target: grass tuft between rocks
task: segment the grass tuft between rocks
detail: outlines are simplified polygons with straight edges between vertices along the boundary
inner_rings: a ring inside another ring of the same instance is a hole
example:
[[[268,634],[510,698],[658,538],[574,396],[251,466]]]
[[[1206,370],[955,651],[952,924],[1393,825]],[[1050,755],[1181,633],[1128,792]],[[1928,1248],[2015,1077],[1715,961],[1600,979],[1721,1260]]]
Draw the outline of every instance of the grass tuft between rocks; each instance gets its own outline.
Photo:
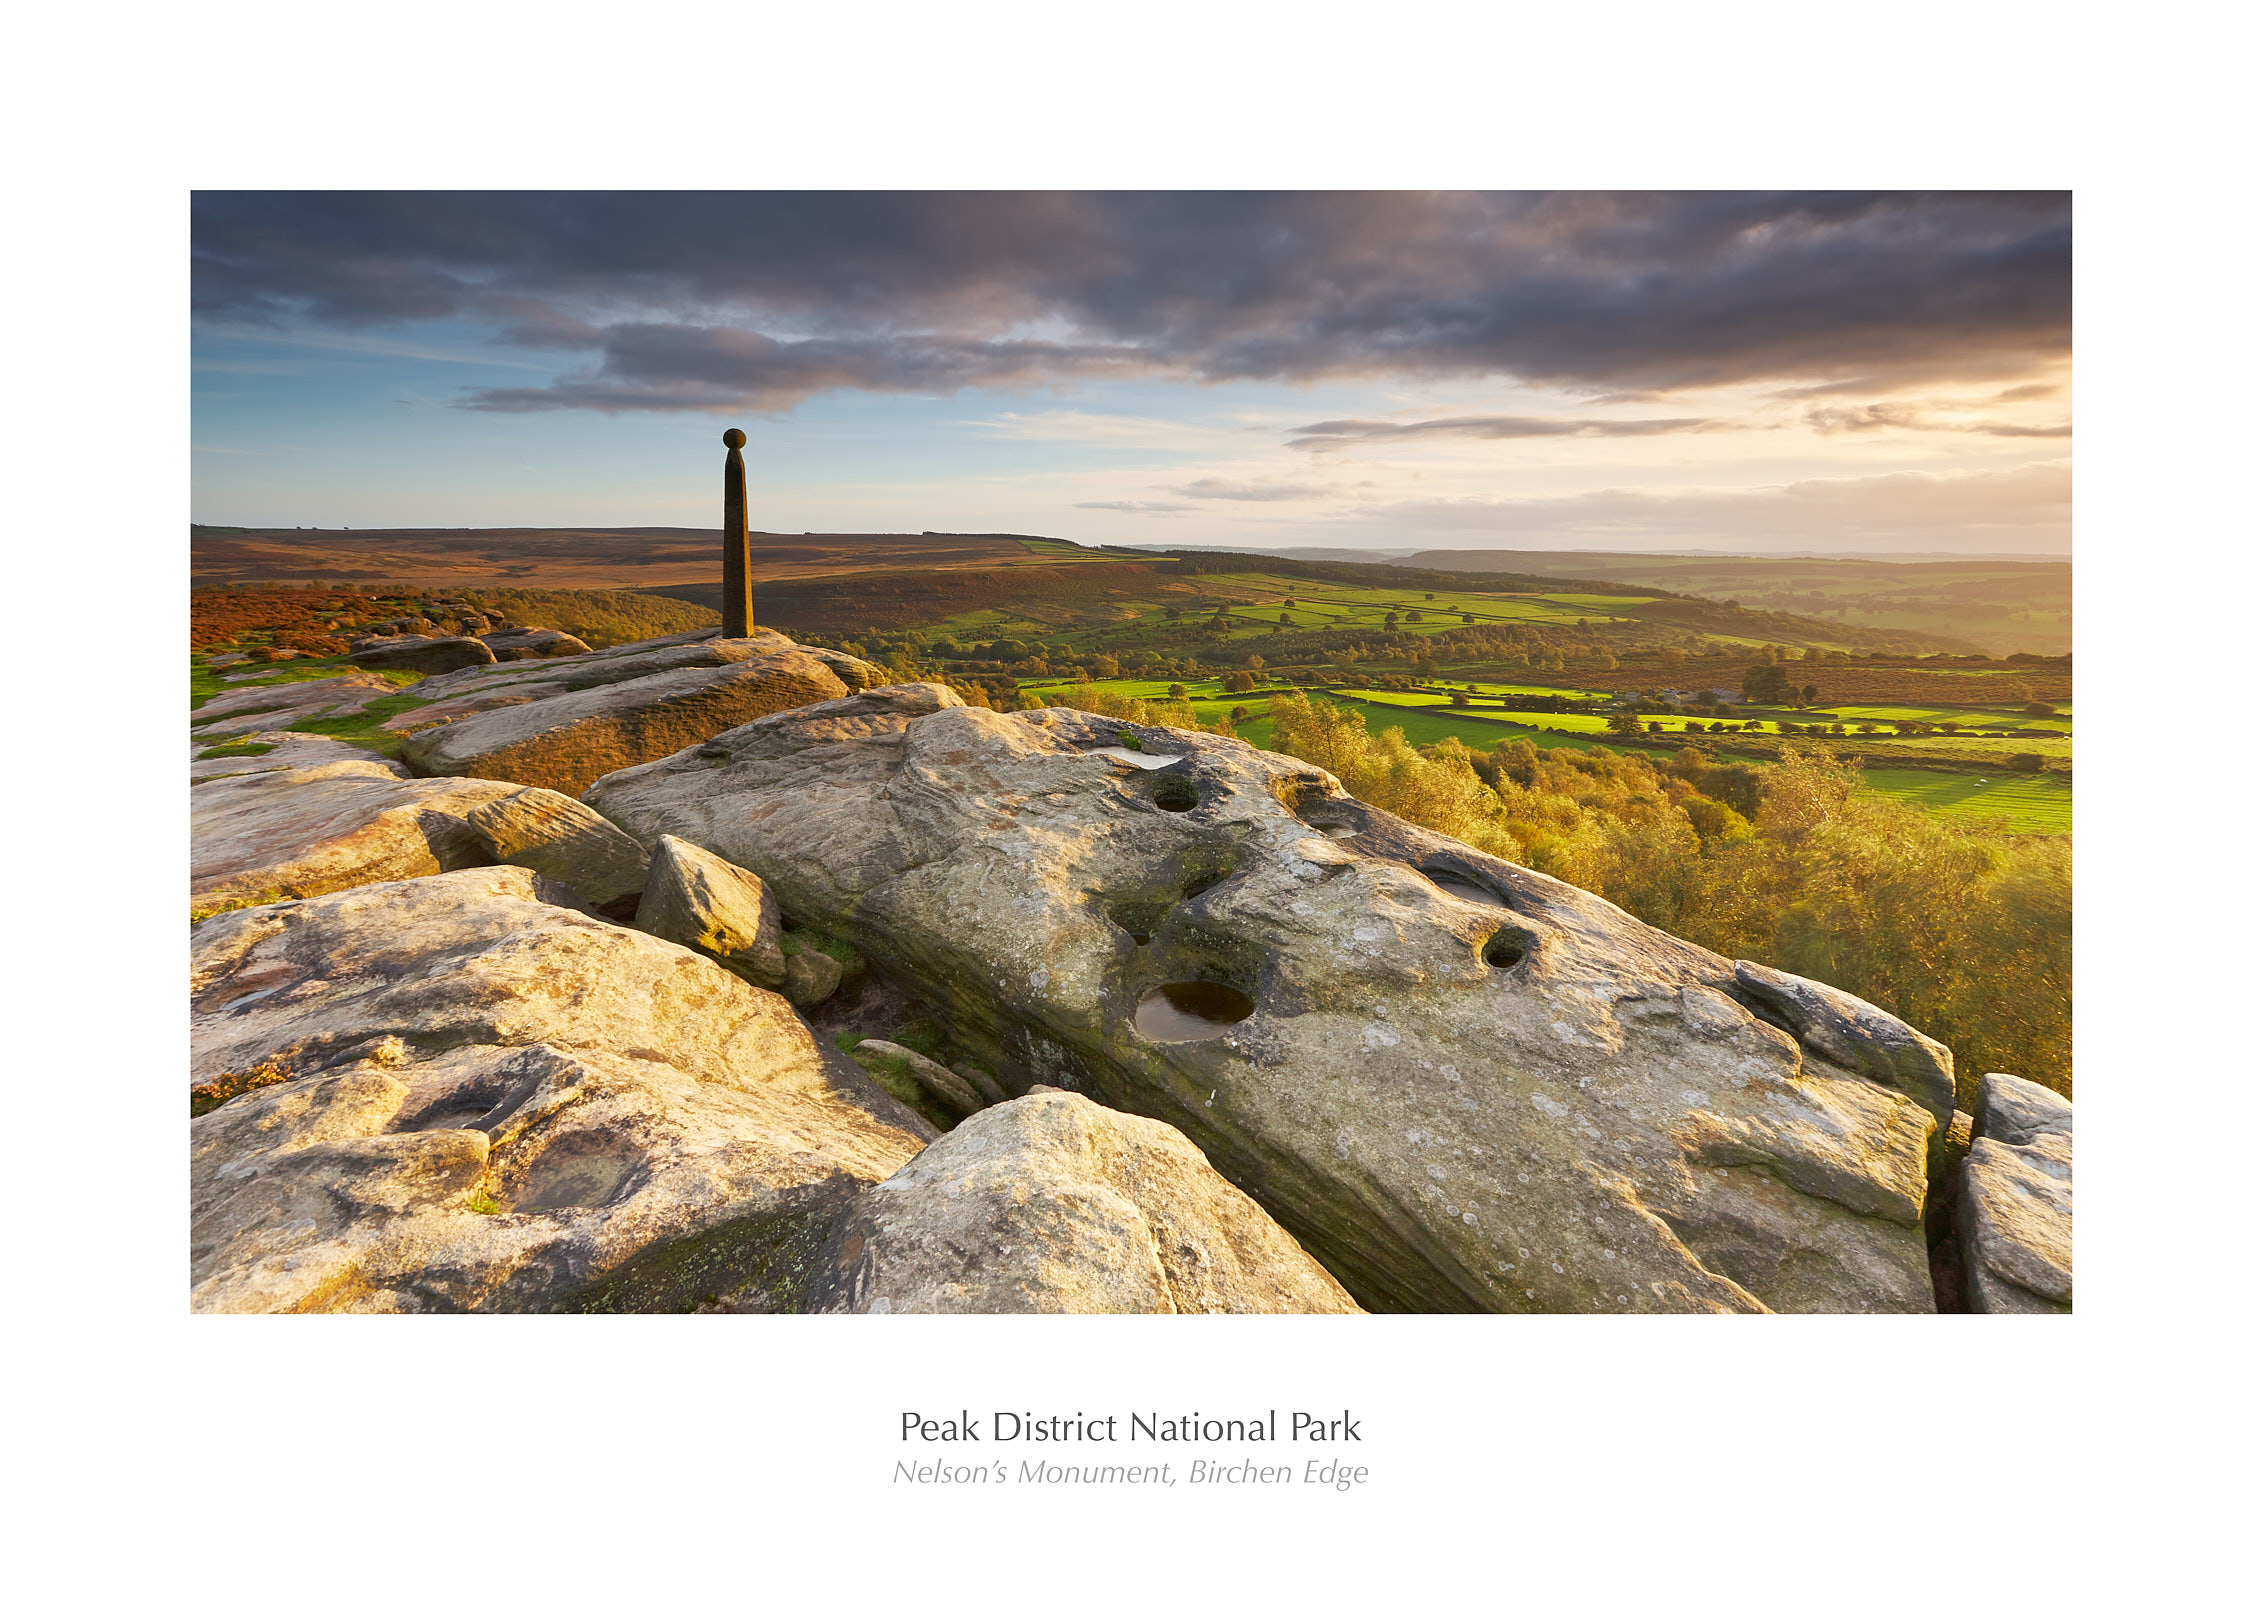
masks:
[[[393,694],[370,701],[361,711],[344,717],[304,720],[290,725],[290,731],[317,735],[362,748],[388,758],[397,757],[404,735],[383,728],[386,721],[402,712],[424,706],[427,702],[412,694]]]
[[[290,1081],[290,1074],[275,1062],[264,1062],[249,1068],[224,1074],[203,1085],[192,1086],[190,1112],[192,1119],[208,1112],[246,1092]]]
[[[861,1052],[859,1048],[867,1039],[879,1036],[847,1031],[835,1034],[834,1044],[859,1064],[892,1097],[943,1132],[949,1132],[962,1118],[928,1091],[902,1062],[885,1056]],[[941,1033],[931,1022],[905,1030],[892,1041],[929,1056],[940,1047]]]

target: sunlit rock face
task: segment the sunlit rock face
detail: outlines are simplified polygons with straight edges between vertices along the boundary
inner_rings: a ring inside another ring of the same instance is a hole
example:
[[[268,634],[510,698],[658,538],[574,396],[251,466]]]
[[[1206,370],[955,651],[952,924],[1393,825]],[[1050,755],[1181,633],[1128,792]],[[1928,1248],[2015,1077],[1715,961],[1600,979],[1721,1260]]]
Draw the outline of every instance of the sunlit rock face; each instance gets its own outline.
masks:
[[[407,691],[430,702],[389,719],[388,728],[408,733],[400,751],[403,762],[419,775],[473,777],[536,785],[573,795],[603,773],[666,756],[757,716],[846,693],[876,677],[867,663],[842,653],[800,645],[771,629],[757,629],[749,639],[723,639],[706,632],[673,636],[557,659],[501,662],[426,680]]]
[[[1961,1170],[1959,1221],[1965,1269],[1966,1310],[1987,1314],[2070,1313],[2073,1308],[2073,1109],[2071,1101],[2042,1086],[2003,1074],[1983,1075],[1970,1150]]]
[[[277,733],[261,741],[272,746],[260,755],[191,761],[191,910],[205,912],[285,898],[305,898],[366,884],[501,864],[528,866],[600,907],[637,892],[646,876],[645,851],[604,820],[564,794],[507,783],[465,778],[412,779],[401,766],[355,747],[305,734]]]
[[[848,1207],[820,1254],[807,1305],[811,1311],[865,1313],[1070,1313],[1154,1314],[1355,1313],[1358,1305],[1287,1232],[1212,1169],[1199,1150],[1168,1124],[1107,1109],[1075,1093],[1045,1087],[973,1115]]]
[[[1659,932],[1595,897],[1354,802],[1320,769],[1219,736],[1140,727],[1143,755],[1176,757],[1167,767],[1129,759],[1114,720],[1059,709],[1003,715],[961,705],[947,688],[915,683],[762,718],[671,758],[602,778],[582,798],[648,847],[668,832],[762,876],[789,919],[854,941],[1012,1088],[1051,1083],[1177,1127],[1373,1311],[1931,1311],[1920,1218],[1934,1117],[1906,1088],[1934,1095],[1947,1052],[1852,996],[1752,970]]]
[[[803,1253],[859,1191],[895,1172],[924,1145],[917,1122],[851,1065],[826,1059],[789,1005],[692,951],[550,902],[553,887],[525,867],[482,867],[211,917],[191,938],[191,1086],[223,1102],[191,1119],[191,1302],[200,1311],[398,1311],[691,1310],[728,1295],[740,1309],[797,1309]]]

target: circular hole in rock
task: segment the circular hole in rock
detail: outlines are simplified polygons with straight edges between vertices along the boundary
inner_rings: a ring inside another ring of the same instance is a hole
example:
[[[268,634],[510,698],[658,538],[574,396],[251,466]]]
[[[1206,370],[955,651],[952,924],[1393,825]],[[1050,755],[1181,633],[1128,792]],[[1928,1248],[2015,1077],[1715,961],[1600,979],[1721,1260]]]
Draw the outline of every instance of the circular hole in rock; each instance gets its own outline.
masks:
[[[1316,830],[1324,836],[1338,839],[1356,836],[1357,830],[1349,826],[1338,823],[1325,823],[1317,826]]]
[[[1147,992],[1139,1001],[1133,1016],[1133,1028],[1144,1037],[1160,1042],[1183,1042],[1218,1038],[1254,1012],[1253,1002],[1241,992],[1225,985],[1204,981],[1167,983]]]
[[[1154,803],[1162,810],[1182,813],[1192,811],[1198,803],[1198,795],[1192,782],[1182,775],[1173,773],[1166,775],[1157,781],[1152,792]]]
[[[1449,894],[1471,903],[1495,907],[1505,907],[1507,903],[1499,893],[1489,886],[1456,874],[1445,872],[1425,872],[1425,876],[1437,887]]]
[[[1503,969],[1512,968],[1520,964],[1534,947],[1534,941],[1531,935],[1521,929],[1505,928],[1494,933],[1483,948],[1483,959],[1490,966]]]

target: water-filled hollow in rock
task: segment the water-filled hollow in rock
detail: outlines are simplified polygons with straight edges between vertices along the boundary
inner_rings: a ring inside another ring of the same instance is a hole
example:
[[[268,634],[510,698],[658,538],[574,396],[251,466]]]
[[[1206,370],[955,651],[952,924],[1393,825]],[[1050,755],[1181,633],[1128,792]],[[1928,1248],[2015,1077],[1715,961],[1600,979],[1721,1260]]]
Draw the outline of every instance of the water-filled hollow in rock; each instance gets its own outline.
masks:
[[[1253,1002],[1239,991],[1215,982],[1192,981],[1163,984],[1143,995],[1134,1011],[1133,1028],[1143,1037],[1160,1042],[1184,1042],[1217,1038],[1254,1012]]]

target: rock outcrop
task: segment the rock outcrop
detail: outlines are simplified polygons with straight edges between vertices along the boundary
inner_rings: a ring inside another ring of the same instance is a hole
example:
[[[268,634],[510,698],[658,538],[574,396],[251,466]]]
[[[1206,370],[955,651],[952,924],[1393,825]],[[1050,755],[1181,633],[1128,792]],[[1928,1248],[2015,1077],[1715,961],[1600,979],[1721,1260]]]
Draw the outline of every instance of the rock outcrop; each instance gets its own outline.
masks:
[[[649,858],[642,847],[588,807],[564,795],[537,787],[520,787],[466,812],[463,819],[496,864],[523,866],[570,887],[594,907],[607,908],[638,895],[645,882]]]
[[[804,1011],[810,1010],[832,996],[841,985],[844,969],[839,961],[823,952],[798,948],[787,957],[783,989],[792,1004]]]
[[[1981,1078],[1978,1113],[1973,1120],[1971,1148],[1962,1165],[1958,1220],[1965,1270],[1965,1309],[1975,1313],[2069,1313],[2073,1309],[2072,1204],[2072,1102],[2039,1085],[2001,1073]]]
[[[464,819],[465,813],[520,792],[519,786],[475,780],[408,780],[399,769],[359,751],[333,762],[309,761],[304,764],[262,767],[236,775],[203,776],[201,767],[263,762],[263,756],[192,763],[190,894],[192,911],[203,912],[493,864],[493,858]]]
[[[235,748],[255,748],[258,753],[237,755],[192,753],[189,778],[193,787],[220,778],[269,772],[326,770],[333,775],[404,779],[410,776],[407,769],[364,748],[315,734],[279,732],[266,734]]]
[[[859,1057],[874,1057],[901,1067],[923,1089],[959,1118],[974,1115],[989,1105],[1009,1098],[994,1083],[986,1079],[987,1088],[979,1087],[975,1080],[984,1076],[971,1069],[966,1077],[921,1053],[888,1039],[866,1038],[852,1048]]]
[[[820,1254],[806,1308],[813,1311],[871,1313],[1357,1313],[1359,1307],[1326,1271],[1252,1201],[1217,1174],[1191,1142],[1167,1124],[1106,1109],[1078,1094],[1045,1089],[975,1114],[850,1205]]]
[[[496,658],[483,638],[440,635],[431,637],[413,636],[398,638],[372,638],[355,643],[350,652],[351,659],[368,667],[420,671],[428,674],[448,673],[492,663]]]
[[[503,628],[483,631],[481,637],[497,662],[569,656],[591,653],[591,647],[579,637],[557,630],[538,628]]]
[[[635,920],[642,932],[700,951],[752,983],[774,990],[784,985],[788,962],[781,946],[781,921],[776,900],[759,878],[687,842],[663,835],[654,845]]]
[[[685,634],[556,660],[515,661],[427,680],[411,691],[429,701],[427,709],[399,714],[387,726],[408,733],[401,758],[413,771],[429,776],[469,776],[532,784],[573,795],[607,772],[664,757],[776,710],[839,696],[874,676],[856,657],[798,645],[767,628],[748,640]]]
[[[401,766],[335,740],[284,733],[262,738],[273,747],[260,754],[191,761],[191,908],[203,912],[498,864],[527,865],[601,908],[638,893],[646,873],[644,849],[591,809],[554,792],[479,779],[412,779]]]
[[[1921,1214],[1935,1116],[1909,1089],[1929,1094],[1936,1048],[1851,995],[1751,970],[1650,928],[1598,898],[1355,802],[1322,770],[1218,736],[1140,727],[1145,752],[1177,758],[1162,772],[1128,758],[1115,720],[1057,709],[1005,715],[962,706],[946,688],[913,683],[783,712],[593,785],[582,798],[644,843],[681,836],[762,877],[792,923],[850,940],[1010,1088],[1055,1084],[1177,1127],[1373,1311],[1931,1311]]]
[[[545,901],[543,884],[525,868],[493,867],[212,917],[192,937],[192,1086],[220,1104],[190,1121],[192,1306],[202,1311],[683,1310],[727,1298],[738,1309],[796,1310],[808,1285],[811,1254],[860,1190],[898,1171],[922,1146],[917,1122],[855,1070],[829,1066],[787,1004],[685,949]]]
[[[254,684],[222,691],[192,713],[191,736],[200,741],[215,741],[286,728],[304,719],[344,717],[363,710],[370,701],[397,692],[390,681],[367,671],[347,673],[286,683]]]

